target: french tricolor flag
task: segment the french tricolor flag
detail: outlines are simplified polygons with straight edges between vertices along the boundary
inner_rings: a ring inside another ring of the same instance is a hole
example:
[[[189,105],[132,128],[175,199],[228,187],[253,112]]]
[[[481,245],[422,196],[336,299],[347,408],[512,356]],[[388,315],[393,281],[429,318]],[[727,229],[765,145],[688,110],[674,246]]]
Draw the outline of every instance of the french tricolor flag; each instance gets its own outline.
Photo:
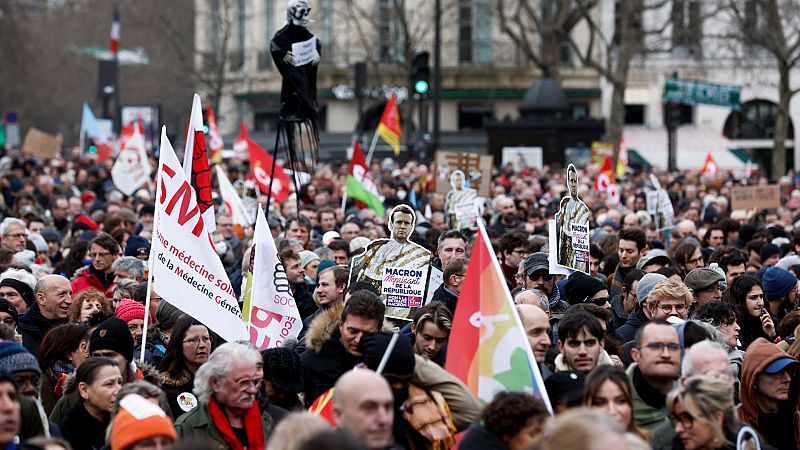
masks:
[[[121,38],[120,25],[119,15],[116,5],[113,12],[113,20],[111,28],[110,39],[110,46],[109,48],[113,56],[116,58],[118,54],[119,48],[120,36]]]

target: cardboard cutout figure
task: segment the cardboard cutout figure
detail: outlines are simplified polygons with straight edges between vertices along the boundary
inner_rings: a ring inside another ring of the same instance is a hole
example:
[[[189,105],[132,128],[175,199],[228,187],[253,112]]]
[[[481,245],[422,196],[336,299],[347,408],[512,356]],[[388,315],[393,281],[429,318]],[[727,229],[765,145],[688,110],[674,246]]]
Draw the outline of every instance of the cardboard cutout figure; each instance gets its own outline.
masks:
[[[656,191],[648,191],[646,194],[646,204],[648,213],[652,216],[658,232],[670,228],[674,225],[675,220],[675,216],[673,207],[667,191],[663,188],[655,175],[650,174],[650,179]]]
[[[464,173],[460,170],[454,170],[450,176],[450,182],[452,189],[445,195],[445,211],[447,212],[449,220],[449,227],[452,229],[477,229],[478,209],[475,201],[477,197],[477,190],[465,187],[466,182]]]
[[[577,170],[572,163],[567,167],[567,195],[561,199],[558,213],[555,217],[557,242],[556,255],[551,254],[551,258],[555,256],[558,265],[589,274],[589,208],[579,199],[577,190],[578,180]]]
[[[364,281],[376,287],[386,305],[386,316],[397,319],[410,320],[418,308],[423,305],[426,285],[429,276],[431,253],[421,246],[408,240],[415,227],[415,212],[408,205],[398,205],[391,212],[388,225],[391,233],[390,238],[373,240],[366,248],[364,253],[354,258],[352,262],[350,278],[351,282]]]

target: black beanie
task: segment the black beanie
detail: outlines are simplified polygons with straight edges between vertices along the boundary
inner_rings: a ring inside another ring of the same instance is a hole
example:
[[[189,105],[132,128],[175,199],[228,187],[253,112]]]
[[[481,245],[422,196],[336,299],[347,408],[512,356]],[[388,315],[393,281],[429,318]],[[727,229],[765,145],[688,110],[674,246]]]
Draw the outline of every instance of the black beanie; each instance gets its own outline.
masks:
[[[0,298],[0,312],[5,312],[12,316],[13,321],[14,320],[15,324],[19,324],[19,317],[18,312],[14,306],[7,300]]]
[[[410,340],[407,336],[400,334],[385,367],[382,373],[403,376],[414,374],[415,362],[414,355]],[[378,333],[365,334],[360,340],[358,349],[364,356],[364,362],[371,370],[376,371],[391,340],[393,334],[388,332],[376,332]]]
[[[90,353],[99,350],[110,350],[118,352],[125,357],[128,361],[132,361],[134,349],[134,340],[125,322],[116,317],[111,317],[100,324],[92,333],[89,344]]]
[[[573,305],[586,302],[599,292],[607,288],[604,283],[597,279],[581,272],[574,272],[568,279],[564,286],[564,292],[566,301],[571,305]]]
[[[19,292],[20,296],[22,297],[26,304],[29,308],[35,301],[34,292],[27,283],[11,278],[4,278],[0,283],[0,287],[4,286],[11,287]]]

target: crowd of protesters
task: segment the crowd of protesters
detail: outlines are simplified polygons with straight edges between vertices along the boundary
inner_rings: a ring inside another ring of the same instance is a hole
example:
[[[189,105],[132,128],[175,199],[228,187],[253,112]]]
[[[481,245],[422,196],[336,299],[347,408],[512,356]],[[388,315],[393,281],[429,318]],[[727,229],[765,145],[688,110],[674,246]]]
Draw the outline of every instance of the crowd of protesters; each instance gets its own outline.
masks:
[[[800,229],[800,192],[791,178],[780,179],[784,207],[776,210],[731,211],[730,192],[740,182],[727,173],[710,179],[692,173],[658,174],[675,210],[675,225],[659,230],[647,209],[647,191],[654,189],[645,173],[630,172],[620,179],[621,205],[593,187],[593,168],[581,168],[578,192],[591,214],[590,274],[551,275],[547,227],[567,189],[564,171],[503,168],[494,172],[488,193],[480,193],[480,213],[527,336],[552,412],[542,398],[529,392],[501,392],[485,406],[446,367],[448,341],[475,238],[475,230],[452,230],[444,205],[445,193],[435,190],[434,168],[413,162],[375,161],[370,169],[387,213],[357,208],[352,199],[342,204],[347,166],[320,163],[308,182],[281,204],[272,203],[268,222],[304,325],[298,340],[261,352],[248,342],[224,342],[207,326],[169,303],[179,292],[149,292],[147,282],[154,214],[153,191],[144,188],[129,198],[115,189],[109,176],[110,164],[83,159],[39,161],[10,152],[0,160],[0,351],[0,449],[92,450],[165,449],[446,449],[458,444],[460,449],[669,449],[800,448],[799,308]],[[390,236],[392,206],[408,204],[417,216],[412,240],[432,251],[432,265],[442,271],[442,284],[431,289],[431,300],[407,323],[390,320],[373,284],[350,281],[349,262],[373,240]],[[219,200],[211,239],[238,296],[249,267],[253,227],[235,223]],[[232,183],[246,186],[246,162],[235,160],[222,163]],[[248,208],[268,199],[243,192]],[[746,436],[745,447],[736,447],[739,434]],[[394,332],[402,335],[387,353]],[[384,370],[375,372],[387,352]]]

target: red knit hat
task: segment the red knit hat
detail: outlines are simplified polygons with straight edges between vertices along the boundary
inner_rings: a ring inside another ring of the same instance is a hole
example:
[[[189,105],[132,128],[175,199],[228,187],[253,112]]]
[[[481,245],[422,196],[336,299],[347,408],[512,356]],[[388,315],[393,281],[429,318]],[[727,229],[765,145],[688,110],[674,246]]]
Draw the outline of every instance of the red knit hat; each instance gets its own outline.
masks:
[[[82,223],[89,227],[92,231],[96,232],[98,231],[98,227],[97,223],[92,220],[89,216],[85,215],[80,215],[72,220],[76,223]]]
[[[171,439],[174,443],[178,438],[171,419],[156,405],[138,394],[129,394],[120,401],[120,408],[112,423],[110,439],[111,450],[126,450],[141,441],[161,436]]]
[[[145,308],[142,304],[130,299],[122,299],[119,303],[116,309],[115,315],[120,319],[127,323],[128,322],[135,319],[144,319]]]

